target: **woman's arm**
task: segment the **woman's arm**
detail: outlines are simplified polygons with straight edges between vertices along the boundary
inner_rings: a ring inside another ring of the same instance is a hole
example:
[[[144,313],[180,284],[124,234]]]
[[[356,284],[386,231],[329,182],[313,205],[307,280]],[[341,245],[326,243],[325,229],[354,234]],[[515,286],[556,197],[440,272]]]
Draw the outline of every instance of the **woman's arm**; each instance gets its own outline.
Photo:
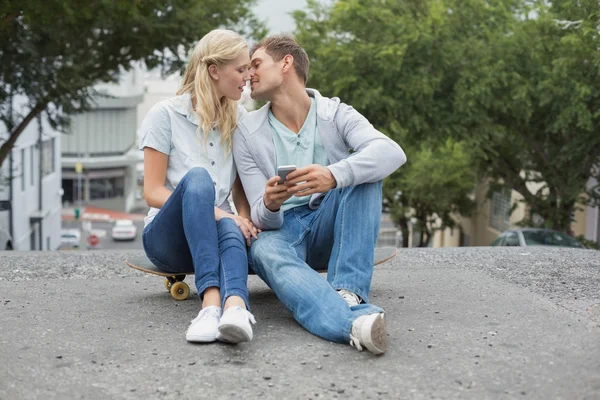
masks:
[[[149,147],[144,147],[144,197],[148,206],[156,208],[162,208],[162,207],[171,194],[171,191],[165,187],[168,161],[168,155]]]
[[[234,204],[239,216],[243,217],[250,220],[251,218],[251,214],[250,206],[244,191],[239,175],[237,175],[232,188],[232,197]]]
[[[237,176],[232,187],[232,198],[236,209],[239,215],[230,214],[215,207],[215,216],[217,221],[223,218],[230,218],[234,220],[240,229],[246,240],[248,247],[251,243],[251,237],[257,240],[259,231],[253,224],[250,219],[250,207],[245,195],[239,176]]]

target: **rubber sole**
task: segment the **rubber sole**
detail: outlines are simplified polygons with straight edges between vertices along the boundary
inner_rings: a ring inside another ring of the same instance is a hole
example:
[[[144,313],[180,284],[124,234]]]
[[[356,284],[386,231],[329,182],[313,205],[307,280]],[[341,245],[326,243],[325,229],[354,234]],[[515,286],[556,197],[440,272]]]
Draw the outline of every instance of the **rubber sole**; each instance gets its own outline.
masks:
[[[361,330],[361,344],[365,346],[369,351],[375,355],[381,355],[387,350],[387,335],[385,319],[381,313],[371,315],[362,323]]]
[[[232,324],[221,324],[218,329],[217,340],[222,341],[228,343],[234,344],[251,341],[252,337],[252,331],[248,332],[239,326]]]
[[[186,339],[188,342],[197,343],[210,343],[216,341],[216,336],[207,336],[191,335],[187,335],[186,333]]]

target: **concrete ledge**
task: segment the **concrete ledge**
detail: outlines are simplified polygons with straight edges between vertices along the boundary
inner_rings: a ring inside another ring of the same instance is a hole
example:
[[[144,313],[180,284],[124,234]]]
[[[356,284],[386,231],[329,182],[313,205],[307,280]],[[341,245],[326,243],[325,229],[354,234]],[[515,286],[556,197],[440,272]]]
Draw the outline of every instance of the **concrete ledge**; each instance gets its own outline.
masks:
[[[343,344],[333,344],[313,336],[298,326],[272,293],[256,276],[249,279],[250,299],[257,322],[253,342],[236,346],[217,344],[198,346],[185,343],[184,331],[200,307],[197,298],[175,303],[164,289],[161,280],[126,267],[123,260],[141,252],[0,252],[0,387],[0,399],[64,398],[258,398],[278,399],[335,398],[427,399],[434,398],[600,398],[600,252],[574,249],[460,248],[456,249],[401,249],[397,258],[376,268],[373,281],[372,301],[385,308],[389,337],[387,354],[377,358]]]

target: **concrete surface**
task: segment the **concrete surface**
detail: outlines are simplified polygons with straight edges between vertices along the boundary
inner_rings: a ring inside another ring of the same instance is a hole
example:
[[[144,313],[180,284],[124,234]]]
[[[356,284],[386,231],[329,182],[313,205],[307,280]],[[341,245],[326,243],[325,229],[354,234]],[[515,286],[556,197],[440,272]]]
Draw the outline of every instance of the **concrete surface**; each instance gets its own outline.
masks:
[[[0,399],[186,399],[209,398],[325,399],[336,398],[384,399],[479,398],[600,399],[600,252],[587,250],[527,248],[463,248],[455,249],[401,249],[396,259],[375,268],[372,301],[386,308],[389,338],[387,354],[378,358],[345,345],[329,343],[302,330],[257,276],[250,276],[251,303],[256,317],[255,338],[251,343],[234,346],[221,344],[193,345],[186,342],[183,334],[200,307],[196,296],[185,302],[174,302],[164,288],[161,279],[126,267],[123,259],[141,252],[113,251],[32,253],[0,252]]]

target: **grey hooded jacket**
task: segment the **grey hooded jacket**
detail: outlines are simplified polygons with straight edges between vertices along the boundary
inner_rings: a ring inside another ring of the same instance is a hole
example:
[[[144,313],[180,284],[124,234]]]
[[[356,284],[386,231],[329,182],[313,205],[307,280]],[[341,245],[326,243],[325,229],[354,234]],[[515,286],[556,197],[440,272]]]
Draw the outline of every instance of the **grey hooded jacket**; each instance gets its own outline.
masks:
[[[330,163],[327,167],[336,179],[338,188],[380,181],[406,162],[405,154],[399,145],[377,130],[363,116],[350,106],[340,102],[339,98],[328,98],[321,96],[319,92],[313,89],[307,89],[307,94],[315,99],[317,111],[317,127]],[[233,152],[235,163],[251,208],[251,216],[253,224],[263,230],[279,229],[283,223],[283,214],[281,210],[273,212],[266,208],[263,198],[267,180],[277,175],[276,154],[272,131],[268,119],[270,102],[260,109],[252,112],[239,121],[233,140]]]

